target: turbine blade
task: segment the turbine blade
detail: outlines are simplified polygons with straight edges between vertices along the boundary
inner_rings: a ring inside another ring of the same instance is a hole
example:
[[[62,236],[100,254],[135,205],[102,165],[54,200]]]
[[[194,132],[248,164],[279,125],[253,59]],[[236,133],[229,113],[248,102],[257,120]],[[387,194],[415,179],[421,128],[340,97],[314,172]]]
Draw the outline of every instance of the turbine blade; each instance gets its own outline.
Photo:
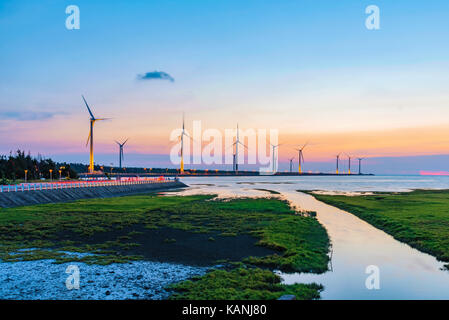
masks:
[[[129,139],[128,137],[123,143],[122,145],[125,145]]]
[[[89,143],[91,137],[91,133],[89,129],[89,134],[87,139],[86,146],[87,147]]]
[[[192,140],[193,141],[197,141],[194,139],[188,134],[184,131],[182,134],[186,136]]]
[[[237,142],[245,148],[248,149],[248,147],[244,144],[241,142],[239,141]]]
[[[91,111],[90,107],[88,106],[87,102],[84,97],[82,94],[82,96],[83,100],[86,106],[91,117],[91,119],[95,119],[95,118],[92,112]]]
[[[182,120],[182,128],[184,132],[185,124],[184,126],[185,120],[185,115],[183,111]]]

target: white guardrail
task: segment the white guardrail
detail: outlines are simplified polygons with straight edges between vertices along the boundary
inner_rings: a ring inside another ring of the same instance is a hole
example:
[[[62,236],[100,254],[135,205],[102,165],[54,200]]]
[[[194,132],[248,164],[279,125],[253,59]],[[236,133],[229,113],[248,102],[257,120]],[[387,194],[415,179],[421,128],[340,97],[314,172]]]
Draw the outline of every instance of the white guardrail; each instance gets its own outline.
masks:
[[[161,183],[177,181],[177,178],[171,177],[143,178],[141,177],[137,178],[133,177],[131,178],[122,178],[121,180],[111,181],[98,181],[94,180],[88,181],[73,181],[41,183],[24,183],[16,185],[0,185],[0,193],[7,192],[21,192],[28,191],[51,190],[61,189],[78,188],[94,187],[105,186],[118,186],[129,185],[146,184]]]

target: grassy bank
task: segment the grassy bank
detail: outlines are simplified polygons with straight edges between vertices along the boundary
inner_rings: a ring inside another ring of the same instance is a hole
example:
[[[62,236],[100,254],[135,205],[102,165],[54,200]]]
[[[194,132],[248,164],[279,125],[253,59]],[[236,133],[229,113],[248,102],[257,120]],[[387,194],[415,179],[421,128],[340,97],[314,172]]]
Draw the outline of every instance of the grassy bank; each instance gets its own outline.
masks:
[[[443,261],[449,261],[449,240],[448,236],[449,228],[449,190],[418,190],[408,193],[377,193],[373,195],[359,196],[343,196],[313,195],[319,200],[349,212],[357,216],[378,228],[383,230],[391,235],[398,240],[406,243],[424,252],[430,253]]]
[[[222,286],[221,293],[211,288],[207,294],[211,299],[222,294],[231,294],[235,288],[232,283],[246,281],[248,277],[254,277],[254,281],[248,283],[247,297],[275,298],[281,293],[296,289],[299,298],[311,298],[319,296],[320,286],[282,286],[274,274],[266,268],[302,272],[322,272],[327,270],[329,241],[325,230],[314,217],[296,214],[286,202],[273,198],[212,200],[214,196],[161,196],[149,194],[114,198],[81,200],[75,202],[4,209],[0,209],[0,259],[4,261],[55,259],[57,263],[76,261],[94,264],[108,264],[142,259],[175,262],[196,265],[215,265],[219,259],[222,263],[240,262],[238,273],[235,268],[216,271],[207,275],[204,279],[181,284],[173,289],[180,294],[175,297],[203,298],[205,293],[199,296],[198,286],[210,282],[211,277],[218,278],[217,283],[229,282],[229,287]],[[65,252],[86,252],[88,256],[76,257]],[[271,286],[261,288],[260,283],[266,280]],[[247,276],[239,271],[244,270],[252,270]],[[179,293],[178,289],[184,292],[185,296]]]
[[[295,295],[297,300],[311,300],[320,298],[320,293],[323,289],[322,285],[312,284],[304,284],[284,285],[280,284],[280,277],[269,270],[257,268],[251,268],[239,267],[231,270],[215,270],[201,277],[197,277],[187,281],[176,284],[170,287],[177,292],[171,296],[171,299],[178,300],[244,300],[248,299],[261,300],[277,299],[283,295]]]

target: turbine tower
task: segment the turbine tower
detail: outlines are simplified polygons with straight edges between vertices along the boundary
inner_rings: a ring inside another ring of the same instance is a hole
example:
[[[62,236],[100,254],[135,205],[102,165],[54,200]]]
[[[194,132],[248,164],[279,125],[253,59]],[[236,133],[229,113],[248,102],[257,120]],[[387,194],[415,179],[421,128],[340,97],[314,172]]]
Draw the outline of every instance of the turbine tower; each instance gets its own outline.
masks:
[[[106,118],[95,118],[93,114],[84,97],[83,95],[82,97],[84,102],[90,115],[90,130],[86,146],[90,143],[90,154],[89,169],[89,173],[93,173],[94,171],[94,152],[93,135],[93,131],[94,125],[96,121],[109,120]]]
[[[124,157],[123,148],[126,143],[129,139],[130,138],[126,139],[123,143],[121,143],[117,141],[115,141],[119,146],[119,168],[121,172],[122,166],[122,160],[124,160]]]
[[[184,172],[184,157],[183,159],[184,153],[184,136],[186,136],[192,139],[186,132],[185,129],[184,112],[183,114],[182,123],[182,131],[179,137],[181,141],[181,158],[180,169],[180,173],[183,174]]]
[[[233,146],[235,146],[234,166],[234,169],[237,174],[238,172],[238,163],[239,159],[238,154],[238,146],[239,144],[246,148],[248,148],[240,141],[239,136],[239,127],[237,122],[237,129],[236,140],[233,144]]]
[[[351,157],[350,155],[346,153],[346,154],[348,157],[348,173],[350,176],[351,172]]]
[[[290,173],[294,172],[292,170],[292,161],[293,161],[295,157],[293,157],[289,159],[290,165]]]
[[[276,147],[277,149],[280,145],[281,144],[275,145],[274,145],[270,143],[270,144],[272,147],[272,158],[273,156],[272,162],[273,170],[273,174],[276,173],[277,170],[275,169],[277,168],[276,163],[275,153]]]
[[[359,166],[358,170],[358,174],[360,175],[362,174],[361,171],[361,163],[363,159],[364,161],[364,158],[357,158],[358,160],[358,168]]]
[[[338,176],[339,172],[339,160],[341,152],[340,154],[336,155],[336,173]]]
[[[301,147],[297,149],[294,149],[298,151],[298,173],[301,174],[302,174],[302,165],[304,162],[303,152],[304,148],[308,145],[308,142]]]

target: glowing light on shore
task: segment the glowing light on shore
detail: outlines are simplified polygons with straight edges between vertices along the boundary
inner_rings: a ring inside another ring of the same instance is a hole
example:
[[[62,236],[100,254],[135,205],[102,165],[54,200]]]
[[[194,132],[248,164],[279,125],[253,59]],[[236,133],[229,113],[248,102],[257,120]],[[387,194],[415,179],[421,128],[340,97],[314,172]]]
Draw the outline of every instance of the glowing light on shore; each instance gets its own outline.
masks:
[[[435,171],[437,172],[429,171],[420,171],[420,175],[429,176],[449,176],[449,172],[447,171]]]

